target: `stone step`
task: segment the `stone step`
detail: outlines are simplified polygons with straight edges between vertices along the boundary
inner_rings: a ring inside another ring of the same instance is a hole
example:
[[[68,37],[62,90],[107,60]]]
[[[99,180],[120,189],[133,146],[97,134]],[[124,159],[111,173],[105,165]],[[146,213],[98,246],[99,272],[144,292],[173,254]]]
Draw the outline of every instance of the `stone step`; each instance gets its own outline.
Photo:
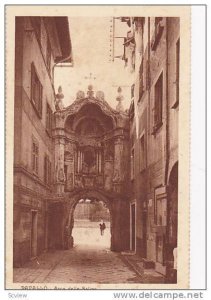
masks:
[[[155,267],[155,262],[154,262],[150,260],[145,259],[147,258],[142,258],[143,265],[145,269],[154,269]]]
[[[143,281],[143,282],[156,283],[165,283],[165,277],[161,274],[155,271],[154,266],[155,266],[154,262],[143,259],[134,254],[132,256],[131,252],[128,256],[127,252],[128,254],[127,250],[126,252],[121,252],[126,254],[121,255],[121,256],[125,263],[127,263],[136,273]],[[145,265],[147,265],[147,268],[145,268]],[[149,267],[151,266],[152,268]]]

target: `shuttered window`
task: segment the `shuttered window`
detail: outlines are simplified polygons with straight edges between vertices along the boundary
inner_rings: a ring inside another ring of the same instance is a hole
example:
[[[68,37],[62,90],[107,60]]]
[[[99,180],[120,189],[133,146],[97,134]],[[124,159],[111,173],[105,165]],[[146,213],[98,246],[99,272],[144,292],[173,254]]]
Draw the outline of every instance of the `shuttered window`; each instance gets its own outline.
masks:
[[[31,66],[31,100],[35,109],[38,114],[38,115],[41,119],[42,115],[42,100],[43,88],[41,83],[39,79],[35,68],[34,63],[32,63]]]
[[[51,183],[51,163],[48,155],[45,155],[44,160],[44,180],[45,184],[50,185]]]
[[[158,79],[155,85],[154,96],[154,131],[156,131],[162,124],[162,118],[163,100],[163,74],[162,72]]]
[[[34,173],[38,174],[38,168],[39,152],[39,147],[37,142],[33,139],[32,142],[32,169]]]
[[[46,109],[46,129],[51,136],[52,124],[52,111],[50,106],[47,102]]]

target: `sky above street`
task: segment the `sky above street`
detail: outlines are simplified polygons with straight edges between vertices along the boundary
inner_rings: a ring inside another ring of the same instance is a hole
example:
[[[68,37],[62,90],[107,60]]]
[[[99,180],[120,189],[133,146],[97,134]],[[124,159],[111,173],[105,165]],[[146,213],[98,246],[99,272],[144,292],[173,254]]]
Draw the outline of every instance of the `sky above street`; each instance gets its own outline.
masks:
[[[127,69],[123,60],[119,58],[109,62],[111,45],[110,40],[110,36],[112,28],[112,18],[103,17],[99,18],[83,17],[69,17],[70,34],[72,43],[74,67],[55,67],[55,84],[56,90],[60,84],[63,90],[64,98],[64,106],[68,106],[75,100],[77,91],[82,89],[86,94],[88,85],[92,84],[95,92],[99,90],[103,91],[105,95],[105,99],[114,109],[118,103],[116,100],[118,86],[122,86],[124,100],[123,104],[125,109],[129,108],[130,102],[130,87],[134,81],[133,76]],[[126,34],[129,29],[126,24],[116,20],[115,23],[115,36],[126,36]],[[115,55],[123,55],[123,39],[115,39]],[[92,72],[92,79],[87,79],[84,77],[89,77]]]

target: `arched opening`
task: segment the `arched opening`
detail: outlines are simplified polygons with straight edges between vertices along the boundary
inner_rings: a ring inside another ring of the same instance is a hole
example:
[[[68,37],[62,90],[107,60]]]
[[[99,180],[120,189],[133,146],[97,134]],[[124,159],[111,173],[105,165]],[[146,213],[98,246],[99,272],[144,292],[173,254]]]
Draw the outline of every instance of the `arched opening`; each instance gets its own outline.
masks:
[[[176,271],[177,267],[177,249],[178,227],[178,162],[176,162],[172,169],[170,173],[168,187],[168,223],[167,230],[168,228],[167,237],[167,264],[169,271],[169,282],[175,283],[177,279]]]
[[[49,242],[50,248],[61,249],[65,249],[67,250],[73,247],[76,242],[77,244],[77,239],[74,235],[74,213],[78,203],[88,200],[92,203],[94,202],[98,203],[109,211],[109,218],[107,218],[96,209],[94,220],[96,222],[95,227],[95,236],[100,237],[100,232],[99,223],[103,217],[105,221],[109,220],[111,224],[107,223],[105,231],[107,238],[107,242],[103,240],[102,246],[106,249],[110,248],[112,251],[119,252],[124,251],[129,249],[129,238],[130,234],[129,229],[129,204],[126,198],[114,196],[110,193],[106,193],[95,189],[77,189],[77,190],[69,194],[65,200],[65,201],[58,200],[53,202],[49,207],[48,227],[49,229]],[[92,245],[95,246],[96,242]],[[87,241],[87,238],[83,239]]]
[[[106,132],[113,130],[115,125],[114,119],[103,111],[97,104],[90,103],[86,103],[75,113],[68,116],[65,122],[65,130],[68,132],[74,132],[81,136],[101,136]]]
[[[93,248],[112,250],[114,237],[113,232],[113,207],[111,199],[98,191],[94,190],[89,190],[85,190],[77,191],[70,199],[68,211],[67,216],[65,223],[65,227],[68,233],[65,237],[68,237],[67,241],[65,248],[68,249],[75,246],[89,246]],[[101,236],[100,225],[102,219],[105,224],[105,228],[103,233]]]
[[[72,232],[73,242],[75,247],[89,247],[101,249],[110,249],[111,245],[111,220],[109,208],[107,206],[103,201],[96,199],[90,199],[80,199],[76,204],[74,209],[72,219],[73,217],[73,227]]]

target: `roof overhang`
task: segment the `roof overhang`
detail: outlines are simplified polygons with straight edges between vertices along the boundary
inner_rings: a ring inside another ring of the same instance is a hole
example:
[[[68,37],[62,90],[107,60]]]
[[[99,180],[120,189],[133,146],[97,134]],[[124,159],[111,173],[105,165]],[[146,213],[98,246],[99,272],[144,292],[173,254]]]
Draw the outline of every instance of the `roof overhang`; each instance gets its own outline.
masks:
[[[61,49],[62,55],[61,57],[57,57],[55,60],[56,63],[62,61],[60,60],[65,60],[62,62],[69,62],[69,63],[73,62],[72,47],[70,35],[68,18],[66,17],[54,17],[58,34],[59,41]]]
[[[68,17],[58,16],[60,17],[44,17],[47,29],[49,33],[49,37],[51,45],[53,55],[55,63],[63,62],[64,63],[73,63],[72,45],[71,42],[69,27]]]

